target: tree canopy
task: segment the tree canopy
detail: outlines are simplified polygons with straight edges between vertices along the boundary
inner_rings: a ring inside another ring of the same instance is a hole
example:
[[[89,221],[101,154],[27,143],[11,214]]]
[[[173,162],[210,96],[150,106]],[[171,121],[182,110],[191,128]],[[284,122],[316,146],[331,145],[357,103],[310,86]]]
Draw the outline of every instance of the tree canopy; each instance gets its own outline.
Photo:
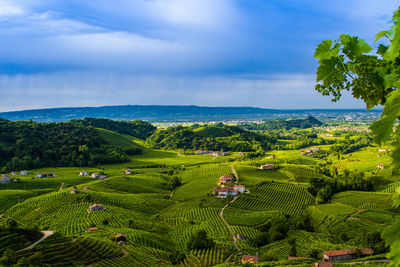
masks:
[[[400,128],[394,126],[400,119],[400,22],[400,8],[394,12],[392,20],[393,24],[389,30],[385,30],[376,34],[375,42],[386,39],[384,44],[379,44],[375,50],[363,40],[356,36],[351,36],[343,33],[337,40],[324,40],[318,46],[313,57],[318,58],[317,81],[316,90],[323,94],[332,96],[332,101],[338,101],[341,97],[343,90],[351,91],[353,96],[358,99],[362,99],[366,104],[367,110],[380,105],[384,106],[380,119],[372,124],[370,128],[373,132],[375,141],[380,144],[387,141],[390,137],[394,136],[393,144],[395,148],[392,154],[392,167],[397,171],[400,167]],[[387,228],[383,234],[387,244],[391,246],[391,251],[388,255],[392,260],[391,264],[396,266],[400,261],[400,221],[396,221],[392,226]],[[395,204],[400,204],[400,198],[396,196]]]

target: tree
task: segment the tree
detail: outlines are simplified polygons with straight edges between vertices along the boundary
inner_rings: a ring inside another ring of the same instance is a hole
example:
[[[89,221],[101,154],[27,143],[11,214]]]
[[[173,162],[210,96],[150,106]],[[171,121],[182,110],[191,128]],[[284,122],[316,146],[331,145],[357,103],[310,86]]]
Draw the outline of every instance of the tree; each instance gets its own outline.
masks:
[[[210,238],[207,236],[207,232],[204,230],[199,230],[191,236],[188,242],[187,247],[190,252],[190,250],[201,249],[206,249],[211,248],[214,246],[214,242],[212,238]]]
[[[17,227],[17,223],[14,219],[10,217],[11,218],[7,218],[6,222],[7,224],[10,228],[14,228]]]
[[[400,118],[400,19],[400,7],[393,15],[393,24],[390,30],[382,31],[376,34],[375,43],[385,36],[388,45],[380,44],[373,55],[369,53],[374,49],[363,40],[343,33],[337,40],[326,40],[320,43],[315,52],[314,57],[318,59],[317,80],[316,90],[323,94],[333,96],[332,101],[338,101],[343,90],[351,91],[353,96],[358,99],[362,99],[366,104],[368,110],[380,104],[384,106],[380,119],[372,124],[370,128],[373,132],[375,141],[379,144],[388,141],[389,137],[394,136],[393,144],[395,148],[392,154],[392,168],[397,171],[400,167],[400,127],[393,129],[395,124]],[[400,262],[400,219],[384,230],[383,236],[391,250],[388,256],[391,260],[391,264],[397,266]],[[400,204],[400,198],[396,197],[394,205]]]

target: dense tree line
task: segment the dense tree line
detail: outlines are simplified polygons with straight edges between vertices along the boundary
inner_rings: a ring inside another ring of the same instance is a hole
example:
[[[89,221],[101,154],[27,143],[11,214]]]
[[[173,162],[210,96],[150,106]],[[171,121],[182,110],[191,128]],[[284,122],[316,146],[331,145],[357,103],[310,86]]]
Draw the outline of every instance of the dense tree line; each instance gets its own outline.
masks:
[[[330,179],[318,178],[311,180],[310,185],[308,189],[309,192],[316,197],[316,203],[323,203],[329,201],[334,194],[337,193],[349,190],[360,191],[372,191],[374,186],[374,182],[373,178],[366,177],[363,171],[352,172],[345,170],[342,175],[338,175],[336,169],[332,169],[331,173],[324,172],[325,175],[330,175],[335,177],[335,179]]]
[[[189,150],[202,150],[225,151],[245,151],[247,152],[271,149],[272,145],[276,143],[277,139],[272,136],[243,130],[238,127],[223,125],[221,127],[227,135],[223,137],[204,137],[197,133],[193,128],[180,126],[170,127],[167,129],[157,131],[146,140],[146,145],[152,148],[172,150],[180,149]]]
[[[270,130],[285,129],[298,128],[303,129],[310,128],[318,126],[321,126],[323,123],[311,116],[309,116],[303,119],[281,119],[264,121],[263,123],[248,123],[239,125],[240,128],[251,130]]]
[[[105,129],[117,132],[121,134],[126,134],[134,137],[139,138],[144,140],[145,139],[155,132],[156,129],[157,128],[150,123],[139,120],[129,121],[118,121],[109,119],[101,118],[86,118],[80,119],[71,120],[71,122],[79,124],[86,127],[91,125],[92,127]]]
[[[372,138],[365,136],[363,136],[363,137],[355,139],[349,139],[342,141],[341,142],[330,147],[330,151],[331,153],[344,154],[351,153],[356,151],[364,147],[370,146],[372,142]]]
[[[50,166],[96,166],[97,164],[127,162],[127,154],[123,151],[118,151],[101,136],[97,130],[91,127],[84,127],[74,123],[38,123],[31,121],[24,121],[12,122],[4,119],[0,119],[0,165],[3,166],[2,172],[14,170],[29,169]]]

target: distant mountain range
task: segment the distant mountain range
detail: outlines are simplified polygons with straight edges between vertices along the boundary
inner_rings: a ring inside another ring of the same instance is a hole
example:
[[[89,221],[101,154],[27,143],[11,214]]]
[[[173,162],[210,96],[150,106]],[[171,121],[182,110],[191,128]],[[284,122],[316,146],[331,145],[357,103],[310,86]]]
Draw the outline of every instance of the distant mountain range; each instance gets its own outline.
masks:
[[[189,106],[173,106],[151,105],[125,105],[121,106],[85,107],[57,108],[30,110],[6,112],[0,113],[0,117],[10,120],[34,120],[40,122],[52,122],[67,121],[73,119],[78,119],[87,117],[117,119],[120,120],[134,120],[138,119],[153,122],[174,122],[197,121],[246,120],[272,119],[281,117],[296,116],[304,117],[309,115],[318,117],[321,114],[334,116],[338,114],[353,113],[364,113],[379,114],[382,110],[376,110],[368,111],[361,109],[316,109],[294,110],[287,110],[267,109],[251,107],[211,107]]]

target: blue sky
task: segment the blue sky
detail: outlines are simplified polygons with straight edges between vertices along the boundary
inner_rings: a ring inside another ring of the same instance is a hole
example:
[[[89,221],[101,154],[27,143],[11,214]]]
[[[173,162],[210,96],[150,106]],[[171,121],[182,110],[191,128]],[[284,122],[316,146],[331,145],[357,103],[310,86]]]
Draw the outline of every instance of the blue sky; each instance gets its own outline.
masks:
[[[323,97],[314,90],[316,61],[313,57],[314,49],[321,40],[336,38],[342,33],[358,35],[372,43],[374,34],[388,28],[393,11],[400,5],[400,1],[388,0],[337,0],[333,1],[303,0],[129,0],[99,0],[93,1],[71,0],[0,0],[0,111],[71,106],[93,106],[131,104],[166,104],[216,106],[250,106],[270,108],[364,108],[364,104],[347,95],[338,103],[331,103],[329,97]]]

